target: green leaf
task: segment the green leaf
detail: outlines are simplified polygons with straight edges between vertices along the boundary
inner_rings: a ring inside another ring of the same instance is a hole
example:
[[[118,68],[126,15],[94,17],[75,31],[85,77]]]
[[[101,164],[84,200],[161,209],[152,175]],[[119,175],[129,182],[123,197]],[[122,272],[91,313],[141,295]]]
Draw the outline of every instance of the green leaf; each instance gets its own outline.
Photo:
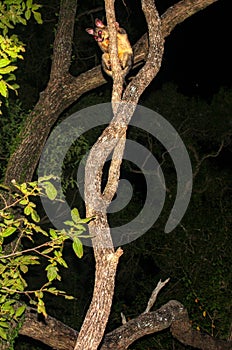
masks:
[[[32,6],[32,0],[27,0],[26,3],[27,8],[31,8]]]
[[[9,227],[5,229],[1,234],[2,237],[7,237],[13,234],[17,229],[16,227]]]
[[[32,10],[35,11],[36,11],[43,6],[39,4],[33,4],[32,6]]]
[[[68,266],[64,259],[60,257],[57,259],[57,262],[62,266],[66,268],[68,268]]]
[[[75,208],[71,210],[71,214],[72,220],[76,223],[80,222],[80,216],[77,208]]]
[[[50,182],[46,182],[45,184],[44,182],[45,188],[45,192],[48,197],[50,200],[54,200],[55,199],[57,195],[57,191],[54,185]]]
[[[87,223],[93,219],[93,217],[89,217],[91,218],[87,218],[81,219],[81,223]]]
[[[7,82],[11,81],[16,80],[16,78],[15,74],[11,73],[13,74],[9,74],[6,80]],[[18,84],[13,84],[16,85]]]
[[[69,295],[64,295],[65,299],[70,300],[76,299],[72,296],[70,295]]]
[[[17,309],[15,313],[15,318],[17,318],[21,316],[24,312],[26,308],[26,305],[23,305],[18,308]]]
[[[72,244],[73,249],[78,258],[82,258],[83,254],[83,246],[81,240],[79,238],[75,237]]]
[[[8,93],[7,90],[8,92],[7,87],[7,86],[5,82],[6,81],[0,80],[0,93],[3,97],[7,97]]]
[[[49,267],[48,265],[46,269],[47,271],[47,277],[49,281],[50,282],[57,278],[58,274],[58,270],[57,267],[53,266],[54,265],[49,265]]]
[[[75,226],[77,230],[82,232],[85,231],[86,231],[86,229],[83,225],[79,224],[78,224]]]
[[[45,231],[39,226],[36,225],[32,228],[36,231],[35,232],[41,233],[46,236],[48,236],[48,233]]]
[[[9,326],[8,322],[4,321],[0,321],[0,327],[7,328],[9,328]]]
[[[43,23],[42,18],[40,13],[38,12],[33,11],[33,14],[35,19],[38,24],[42,24]]]
[[[40,218],[37,212],[33,209],[31,209],[31,216],[33,221],[35,222],[39,222],[40,220]]]
[[[0,337],[5,340],[7,340],[7,334],[5,330],[1,327],[0,328]]]
[[[24,214],[26,215],[30,215],[33,210],[30,206],[31,205],[27,205],[24,209]]]
[[[23,199],[18,203],[22,205],[27,205],[29,202],[28,198],[24,199]]]
[[[25,265],[20,265],[20,269],[23,273],[27,273],[28,271],[28,267]]]
[[[75,225],[73,221],[68,220],[64,222],[64,224],[70,226],[75,227]]]
[[[18,68],[15,66],[8,66],[0,69],[0,74],[9,74],[11,72],[16,70]]]
[[[6,190],[9,190],[9,187],[3,184],[0,184],[0,188],[2,188]]]
[[[20,86],[19,85],[15,83],[16,84],[9,85],[8,83],[8,87],[12,90],[16,90],[19,89]],[[9,80],[8,78],[7,81]]]
[[[0,59],[0,68],[5,67],[11,63],[12,62],[8,59]]]
[[[38,302],[37,309],[38,313],[42,313],[46,319],[47,315],[44,303],[43,302],[40,298],[39,300],[39,304]]]
[[[0,275],[2,275],[2,274],[6,269],[8,267],[2,264],[0,264]]]
[[[27,23],[26,19],[23,18],[19,16],[18,19],[18,21],[24,25],[28,24]],[[13,27],[12,26],[12,28],[13,28]]]
[[[58,236],[55,230],[53,229],[49,229],[49,234],[52,238],[53,239],[57,239],[58,237]]]
[[[5,218],[4,220],[4,224],[8,226],[11,226],[9,225],[13,224],[14,220],[13,218],[8,218],[10,219]]]
[[[25,16],[26,20],[29,20],[31,16],[31,10],[28,9],[25,13]]]
[[[29,195],[30,193],[27,187],[27,184],[25,183],[23,183],[18,186],[18,187],[23,194],[25,194]]]
[[[48,254],[52,252],[53,250],[52,246],[51,248],[48,248],[42,251],[41,253],[44,254]]]

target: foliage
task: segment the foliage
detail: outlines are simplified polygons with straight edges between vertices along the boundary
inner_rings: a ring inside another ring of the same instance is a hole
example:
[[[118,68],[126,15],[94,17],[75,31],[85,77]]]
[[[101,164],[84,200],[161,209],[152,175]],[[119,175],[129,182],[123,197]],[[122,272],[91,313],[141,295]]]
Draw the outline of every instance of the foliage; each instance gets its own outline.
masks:
[[[81,219],[76,208],[71,211],[71,219],[65,223],[68,229],[59,231],[51,228],[46,232],[39,224],[40,218],[36,209],[35,199],[41,196],[46,196],[51,200],[56,200],[56,189],[50,181],[51,177],[47,177],[40,181],[40,187],[34,182],[19,184],[12,182],[16,192],[1,184],[2,194],[5,190],[5,195],[1,194],[3,206],[0,212],[0,310],[0,337],[4,340],[9,340],[9,331],[12,326],[12,321],[19,321],[25,310],[27,304],[19,302],[23,296],[29,299],[30,304],[37,307],[37,311],[45,316],[47,315],[44,300],[44,294],[47,293],[55,295],[61,295],[68,299],[72,298],[63,291],[57,289],[52,283],[55,280],[61,281],[59,267],[69,267],[63,257],[63,250],[65,241],[69,239],[73,240],[72,246],[76,255],[81,258],[83,254],[83,247],[80,239],[81,235],[85,229],[84,224],[90,220],[86,219]],[[39,289],[33,290],[29,290],[25,277],[31,266],[41,264],[41,258],[46,260],[47,264],[45,269],[47,276],[47,280]],[[37,245],[34,242],[35,236],[42,235],[44,238],[41,244]],[[32,242],[32,247],[25,249],[23,245],[25,239]],[[9,199],[6,202],[6,193]]]
[[[17,68],[15,64],[18,59],[22,59],[23,57],[21,53],[25,51],[24,45],[19,39],[17,35],[15,34],[8,36],[9,31],[15,28],[16,24],[21,24],[26,25],[30,19],[32,14],[37,23],[41,24],[42,22],[41,16],[38,11],[41,5],[33,3],[33,0],[29,0],[25,1],[21,0],[5,0],[4,2],[0,1],[0,27],[2,34],[0,34],[0,95],[4,98],[8,98],[9,93],[9,89],[16,91],[19,85],[13,82],[17,79],[13,73]],[[1,100],[0,102],[0,108],[1,106]]]

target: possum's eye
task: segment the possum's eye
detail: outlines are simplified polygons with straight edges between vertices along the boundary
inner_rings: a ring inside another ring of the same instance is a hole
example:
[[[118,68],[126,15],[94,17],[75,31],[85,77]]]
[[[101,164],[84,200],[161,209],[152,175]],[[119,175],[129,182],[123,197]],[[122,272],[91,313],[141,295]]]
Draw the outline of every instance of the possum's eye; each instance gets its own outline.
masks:
[[[101,37],[102,35],[102,31],[100,29],[98,32],[98,36]]]

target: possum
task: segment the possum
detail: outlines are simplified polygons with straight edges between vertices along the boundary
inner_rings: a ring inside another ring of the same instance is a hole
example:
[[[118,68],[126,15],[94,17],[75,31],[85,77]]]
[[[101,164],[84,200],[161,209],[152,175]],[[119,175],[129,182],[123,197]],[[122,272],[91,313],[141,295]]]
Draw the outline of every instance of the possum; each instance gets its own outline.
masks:
[[[108,29],[100,19],[95,19],[95,29],[91,28],[87,28],[86,30],[88,34],[92,35],[97,42],[100,48],[103,52],[102,59],[102,67],[106,74],[112,77],[111,63],[109,51],[109,33]],[[115,24],[117,31],[117,35],[118,55],[120,64],[123,72],[124,78],[128,73],[131,68],[133,60],[133,51],[126,32],[125,29],[121,28],[117,21]]]

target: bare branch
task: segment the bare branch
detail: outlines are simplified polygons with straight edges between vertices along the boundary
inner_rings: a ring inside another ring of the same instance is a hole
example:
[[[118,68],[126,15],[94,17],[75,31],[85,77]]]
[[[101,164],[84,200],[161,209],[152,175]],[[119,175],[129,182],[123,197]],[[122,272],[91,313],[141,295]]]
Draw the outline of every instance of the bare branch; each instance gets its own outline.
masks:
[[[209,158],[214,158],[218,157],[224,146],[224,140],[222,140],[220,145],[217,151],[213,153],[207,154],[205,155],[200,159],[198,154],[196,150],[193,146],[189,146],[194,155],[194,157],[196,161],[196,165],[195,170],[193,174],[194,179],[200,171],[200,168],[205,160]]]
[[[125,316],[121,311],[120,316],[121,314],[122,323],[123,325],[126,324],[127,320],[126,322],[126,317]]]
[[[145,313],[149,312],[153,306],[161,289],[169,282],[170,278],[167,279],[163,282],[160,280],[157,285],[155,289],[153,291],[149,300],[146,308],[144,312]]]
[[[166,38],[178,24],[180,24],[188,18],[200,11],[204,9],[218,0],[183,0],[172,6],[162,15],[161,14],[162,32],[163,38]],[[147,56],[148,50],[148,36],[146,32],[137,42],[133,47],[134,55],[134,63],[136,64],[142,61],[145,61]]]
[[[151,82],[154,78],[158,72],[160,68],[162,60],[164,48],[164,43],[161,31],[161,21],[159,15],[155,6],[154,1],[150,0],[142,0],[142,8],[144,12],[146,19],[148,27],[149,39],[149,49],[146,63],[137,75],[127,87],[124,94],[122,100],[128,102],[137,104],[140,97],[142,93]]]
[[[181,23],[185,20],[201,10],[202,10],[213,3],[219,1],[217,0],[183,0],[168,8],[166,12],[161,16],[162,20],[162,33],[164,37],[167,37],[175,27],[176,25]]]

